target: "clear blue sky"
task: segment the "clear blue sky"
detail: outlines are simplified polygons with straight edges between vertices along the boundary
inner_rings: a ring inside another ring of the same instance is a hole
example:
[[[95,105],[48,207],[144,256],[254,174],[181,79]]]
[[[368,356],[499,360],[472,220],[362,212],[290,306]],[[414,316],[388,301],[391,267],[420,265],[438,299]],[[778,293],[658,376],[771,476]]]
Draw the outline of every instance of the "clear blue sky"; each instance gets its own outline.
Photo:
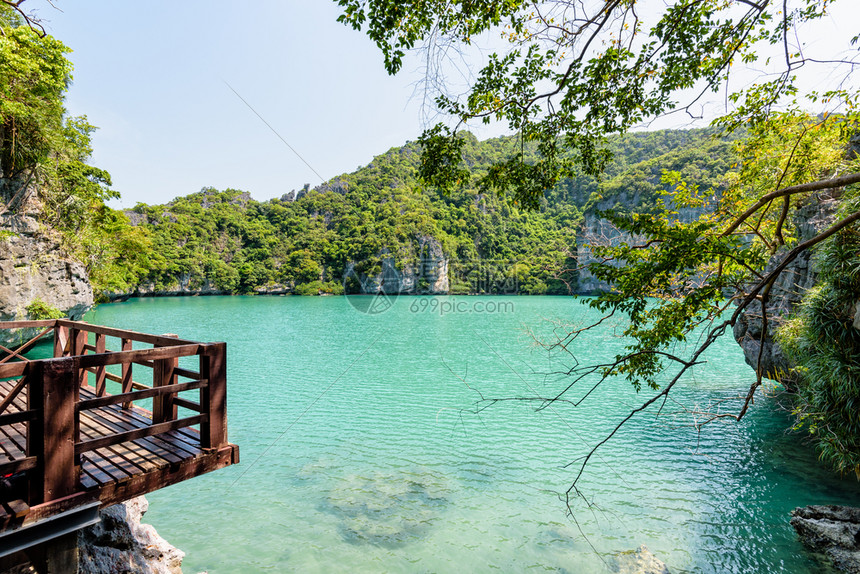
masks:
[[[388,149],[414,139],[421,133],[420,102],[409,100],[416,74],[386,75],[378,48],[364,36],[336,22],[338,8],[331,0],[293,0],[242,2],[219,0],[129,2],[112,0],[58,1],[59,12],[42,0],[32,0],[25,5],[47,20],[46,29],[73,50],[74,82],[65,101],[71,115],[85,114],[96,127],[94,163],[110,172],[126,208],[138,202],[161,203],[207,186],[241,188],[261,200],[281,195],[304,184],[318,185],[321,179],[299,159],[225,86],[225,80],[239,93],[326,179],[355,169]]]
[[[84,1],[54,0],[59,12],[44,0],[29,0],[24,4],[46,20],[46,29],[73,49],[74,82],[65,101],[71,115],[85,114],[96,127],[94,164],[109,171],[122,198],[115,206],[131,207],[138,202],[163,203],[206,186],[247,190],[259,201],[279,196],[306,183],[317,185],[323,180],[354,170],[387,150],[417,137],[423,128],[420,98],[412,98],[414,82],[420,79],[417,58],[396,77],[389,77],[383,69],[381,52],[366,36],[336,22],[340,8],[331,0],[206,0],[88,0]],[[853,35],[860,20],[860,1],[842,0],[834,5],[837,11],[808,38],[812,44],[828,43],[840,26]],[[314,169],[297,158],[228,87],[227,81]],[[499,128],[474,132],[481,138],[500,134]],[[476,67],[481,65],[480,54],[470,54]],[[653,127],[673,127],[664,121]],[[673,125],[686,125],[680,116]]]

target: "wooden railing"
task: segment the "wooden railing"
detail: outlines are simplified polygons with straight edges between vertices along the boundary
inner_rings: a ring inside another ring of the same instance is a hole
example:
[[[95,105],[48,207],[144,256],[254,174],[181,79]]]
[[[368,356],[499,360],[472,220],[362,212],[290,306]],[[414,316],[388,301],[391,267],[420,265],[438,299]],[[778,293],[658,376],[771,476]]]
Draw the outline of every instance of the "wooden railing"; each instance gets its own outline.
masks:
[[[7,394],[0,393],[0,427],[26,424],[26,446],[23,458],[0,463],[0,477],[21,473],[27,473],[29,486],[28,505],[38,504],[70,496],[78,490],[82,455],[90,451],[199,424],[200,449],[218,449],[227,445],[225,344],[192,342],[168,335],[159,336],[59,319],[60,320],[0,322],[0,329],[36,329],[43,338],[53,330],[53,358],[27,360],[22,353],[35,344],[35,339],[16,350],[1,348],[7,354],[0,362],[0,377],[11,390]],[[95,437],[81,437],[81,414],[110,405],[147,414],[147,425]],[[179,366],[181,357],[196,357],[196,370]],[[180,392],[197,390],[196,400],[179,396]],[[151,408],[144,411],[135,402],[151,401]],[[193,413],[180,417],[180,407]],[[113,394],[108,394],[108,382],[114,383]],[[0,439],[8,439],[11,433],[0,433]],[[26,408],[21,408],[22,397],[26,395]],[[82,387],[87,390],[85,399],[81,397]]]

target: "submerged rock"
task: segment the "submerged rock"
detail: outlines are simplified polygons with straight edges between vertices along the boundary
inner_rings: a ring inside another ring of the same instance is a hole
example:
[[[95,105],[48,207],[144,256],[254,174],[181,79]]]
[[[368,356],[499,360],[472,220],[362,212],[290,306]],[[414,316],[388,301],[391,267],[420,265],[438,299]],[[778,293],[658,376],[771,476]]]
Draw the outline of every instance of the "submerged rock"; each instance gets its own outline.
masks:
[[[670,572],[666,564],[657,558],[645,545],[641,545],[635,550],[621,553],[617,555],[614,570],[614,572],[621,574],[669,574]]]
[[[368,475],[351,475],[340,480],[330,492],[323,505],[324,509],[338,517],[340,532],[345,541],[356,544],[362,543],[388,547],[400,546],[419,540],[428,534],[433,524],[447,504],[447,496],[450,489],[446,478],[429,471],[417,470],[394,475],[375,473]]]
[[[79,534],[80,561],[79,574],[101,574],[105,573],[126,574],[181,574],[181,564],[184,553],[159,536],[154,527],[141,523],[142,516],[148,509],[148,502],[145,497],[141,496],[123,503],[117,504],[100,511],[101,522],[82,530]]]
[[[790,522],[805,545],[812,550],[826,556],[839,570],[853,574],[860,574],[860,508],[826,505],[814,505],[793,509]]]

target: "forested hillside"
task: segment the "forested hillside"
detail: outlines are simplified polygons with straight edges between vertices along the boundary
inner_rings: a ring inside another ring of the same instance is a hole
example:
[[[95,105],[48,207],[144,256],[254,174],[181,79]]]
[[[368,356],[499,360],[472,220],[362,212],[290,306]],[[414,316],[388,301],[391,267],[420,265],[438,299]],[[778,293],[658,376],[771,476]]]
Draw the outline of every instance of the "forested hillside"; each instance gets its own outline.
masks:
[[[619,198],[615,209],[646,211],[657,205],[666,186],[660,182],[664,170],[680,170],[688,181],[719,189],[733,162],[732,144],[715,138],[712,130],[667,131],[633,133],[609,141],[615,157],[601,181],[587,175],[563,181],[540,202],[539,210],[521,209],[508,199],[467,184],[446,195],[421,185],[417,175],[421,150],[413,142],[379,155],[367,166],[311,189],[306,187],[267,202],[254,201],[247,192],[230,189],[221,191],[208,188],[158,207],[140,204],[127,214],[152,240],[147,267],[126,291],[148,293],[202,290],[235,293],[262,291],[309,294],[341,292],[345,270],[352,265],[361,278],[380,274],[382,259],[390,257],[398,269],[415,268],[422,256],[422,246],[438,244],[447,261],[461,263],[451,267],[450,292],[470,292],[470,287],[454,271],[469,262],[491,261],[515,275],[519,293],[569,293],[577,230],[586,211],[593,210],[598,201]],[[465,163],[473,176],[480,176],[493,161],[520,151],[512,138],[497,138],[481,142],[467,134]],[[429,289],[418,281],[413,292]]]

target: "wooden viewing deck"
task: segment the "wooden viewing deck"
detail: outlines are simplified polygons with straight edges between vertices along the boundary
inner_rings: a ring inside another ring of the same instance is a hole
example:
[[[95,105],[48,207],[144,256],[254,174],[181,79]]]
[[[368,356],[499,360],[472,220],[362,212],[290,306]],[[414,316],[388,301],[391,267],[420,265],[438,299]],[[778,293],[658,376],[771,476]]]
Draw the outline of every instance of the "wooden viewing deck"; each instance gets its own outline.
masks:
[[[238,447],[227,441],[225,344],[192,342],[165,335],[157,336],[60,319],[39,321],[0,322],[0,329],[37,329],[39,334],[15,351],[0,345],[6,356],[0,360],[0,557],[29,543],[15,540],[41,522],[56,524],[79,508],[95,510],[238,462]],[[53,331],[53,358],[28,361],[23,353]],[[181,357],[184,363],[194,363],[194,368],[180,368]],[[109,385],[116,394],[107,393]]]

